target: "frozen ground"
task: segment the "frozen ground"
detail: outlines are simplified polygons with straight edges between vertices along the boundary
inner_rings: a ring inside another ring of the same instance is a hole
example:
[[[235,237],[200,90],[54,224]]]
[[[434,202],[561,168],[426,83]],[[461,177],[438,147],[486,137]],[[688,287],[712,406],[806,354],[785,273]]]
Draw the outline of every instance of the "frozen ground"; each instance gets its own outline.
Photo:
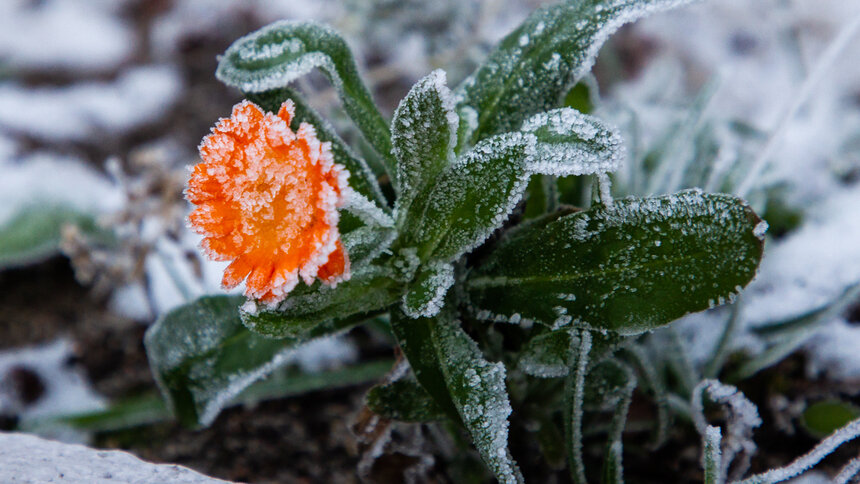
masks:
[[[490,45],[524,17],[537,1],[435,2],[361,2],[356,0],[312,2],[231,2],[196,0],[151,6],[136,1],[13,0],[0,2],[0,220],[0,227],[26,207],[63,205],[105,221],[124,241],[114,259],[129,261],[109,284],[113,310],[145,323],[190,298],[216,292],[223,265],[199,257],[198,239],[181,221],[187,208],[178,194],[188,166],[196,161],[194,147],[216,116],[225,115],[234,99],[215,98],[200,85],[211,80],[214,58],[234,38],[263,23],[285,17],[325,20],[344,32],[365,61],[362,66],[389,113],[410,84],[436,67],[447,67],[452,84],[462,78]],[[740,333],[733,346],[754,353],[767,347],[750,330],[822,307],[860,283],[860,60],[860,3],[854,1],[712,0],[640,21],[625,36],[648,47],[639,56],[640,71],[604,88],[598,115],[623,127],[630,155],[626,166],[677,129],[677,123],[688,118],[696,99],[705,99],[695,127],[709,131],[718,144],[722,167],[741,166],[732,184],[708,186],[745,195],[761,212],[767,188],[781,187],[787,204],[803,213],[802,224],[778,240],[770,239],[758,277],[742,299]],[[860,380],[860,325],[835,314],[809,331],[802,343],[809,375],[844,381]],[[31,411],[63,413],[104,404],[79,376],[58,364],[67,341],[40,348],[5,351],[0,357],[0,376],[11,366],[34,361],[55,393]],[[679,326],[692,360],[701,363],[718,342],[726,309],[690,316]],[[318,353],[355,359],[355,349],[334,340],[307,357],[327,360]],[[642,188],[645,193],[681,188],[671,173]],[[200,43],[214,45],[202,61],[188,53]],[[308,82],[323,108],[331,93]],[[0,392],[0,408],[16,405]],[[679,144],[678,159],[691,155]],[[409,8],[429,8],[417,17]],[[617,187],[626,186],[622,167]],[[158,190],[170,186],[171,197]]]

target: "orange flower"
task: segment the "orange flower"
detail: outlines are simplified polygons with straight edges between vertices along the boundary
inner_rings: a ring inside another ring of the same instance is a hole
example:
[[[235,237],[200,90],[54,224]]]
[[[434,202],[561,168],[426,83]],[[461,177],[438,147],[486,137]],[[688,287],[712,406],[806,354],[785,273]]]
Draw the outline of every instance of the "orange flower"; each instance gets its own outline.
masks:
[[[189,218],[192,229],[205,236],[202,246],[211,260],[232,261],[225,271],[221,284],[226,288],[234,288],[247,277],[245,294],[271,305],[283,300],[296,285],[300,275],[308,285],[317,277],[331,285],[349,278],[349,260],[340,240],[337,208],[342,206],[349,190],[347,183],[349,173],[341,166],[333,162],[329,143],[320,143],[312,125],[303,122],[296,133],[288,127],[295,111],[293,103],[289,99],[281,107],[277,115],[265,113],[255,104],[245,101],[234,106],[231,117],[219,121],[199,147],[202,162],[193,167],[185,197],[197,206]]]

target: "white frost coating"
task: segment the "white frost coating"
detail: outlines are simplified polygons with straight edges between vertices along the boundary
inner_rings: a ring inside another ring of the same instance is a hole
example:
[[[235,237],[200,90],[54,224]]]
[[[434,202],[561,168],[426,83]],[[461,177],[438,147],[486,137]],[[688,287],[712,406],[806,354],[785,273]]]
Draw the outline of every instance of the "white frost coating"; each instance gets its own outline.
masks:
[[[458,108],[460,119],[460,125],[459,125],[461,132],[460,138],[466,140],[470,139],[478,126],[479,120],[478,112],[472,107],[467,105],[463,105]],[[456,98],[456,94],[453,94]]]
[[[833,480],[833,484],[849,484],[854,477],[860,473],[860,458],[854,458],[842,468],[838,474]]]
[[[716,473],[713,484],[724,484],[725,478],[720,473],[722,459],[721,446],[722,437],[720,428],[715,426],[708,426],[703,437],[703,443],[702,466],[706,473],[706,475],[712,472]]]
[[[769,227],[768,223],[763,220],[757,224],[754,229],[753,233],[758,239],[763,240],[767,231]]]
[[[19,415],[22,425],[41,418],[103,410],[106,406],[106,400],[95,393],[84,374],[66,363],[75,355],[73,343],[66,339],[60,339],[43,346],[15,349],[0,352],[0,414]],[[20,399],[16,392],[9,373],[13,368],[23,368],[33,371],[39,378],[45,388],[44,394],[32,403],[28,404]]]
[[[568,404],[572,406],[569,417],[572,421],[571,442],[573,458],[571,464],[571,473],[578,475],[578,482],[587,482],[583,458],[583,436],[582,432],[584,395],[585,391],[585,380],[589,361],[589,357],[592,346],[592,337],[590,332],[581,330],[576,358],[576,365],[574,378],[573,401]]]
[[[753,429],[761,425],[762,421],[758,413],[757,407],[740,392],[736,387],[724,384],[716,380],[707,379],[702,381],[694,388],[691,399],[692,417],[697,430],[703,437],[707,435],[709,425],[705,418],[702,397],[705,391],[713,402],[724,406],[727,413],[727,419],[725,437],[722,443],[723,453],[720,476],[727,476],[729,468],[736,455],[741,454],[744,460],[736,466],[745,471],[749,464],[749,460],[757,448],[752,439]]]
[[[128,70],[111,82],[92,82],[76,84],[66,87],[51,87],[27,88],[14,84],[0,85],[0,127],[11,132],[19,132],[37,138],[53,141],[100,139],[106,133],[115,134],[124,133],[154,121],[169,113],[182,88],[182,81],[178,71],[171,67],[161,66],[145,66]]]
[[[413,198],[423,189],[425,184],[431,183],[430,177],[437,175],[443,168],[453,163],[453,150],[457,143],[459,117],[455,111],[455,102],[452,94],[446,83],[446,72],[438,68],[414,85],[395,110],[391,125],[392,152],[397,160],[397,187],[400,194],[398,207],[408,208]],[[440,144],[445,158],[439,159]]]
[[[256,39],[266,36],[271,36],[275,31],[312,27],[325,36],[339,37],[337,33],[329,27],[317,23],[302,21],[283,20],[269,25],[235,41],[225,53],[216,73],[218,79],[245,92],[260,92],[284,86],[308,73],[315,68],[321,68],[329,74],[337,90],[341,89],[343,81],[339,76],[333,60],[327,54],[317,51],[307,51],[304,42],[297,38],[285,38],[279,43],[268,43],[263,50],[256,45]],[[295,55],[289,63],[279,62],[273,67],[253,72],[236,67],[228,59],[237,56],[244,61],[252,58],[257,61],[271,60],[286,52]]]
[[[344,191],[344,203],[343,208],[360,218],[363,222],[369,225],[374,226],[390,228],[394,226],[394,219],[373,202],[369,200],[363,195],[355,191],[351,188],[347,187]]]
[[[105,3],[122,3],[118,2],[93,2],[89,0],[51,0],[35,3],[19,0],[5,0],[0,3],[0,58],[14,69],[35,70],[104,71],[113,68],[128,58],[133,52],[135,38],[132,27],[122,20],[120,8],[114,5],[106,8]]]
[[[844,443],[852,440],[860,436],[860,419],[856,419],[838,430],[822,441],[808,453],[796,459],[787,466],[761,473],[738,482],[738,484],[760,484],[781,482],[789,479],[811,468]]]
[[[598,180],[599,199],[601,203],[610,208],[613,204],[613,199],[611,193],[611,180],[606,172],[597,174]],[[655,245],[659,247],[661,244],[661,240],[656,240]]]
[[[508,449],[508,418],[512,411],[505,383],[506,372],[503,362],[491,363],[483,358],[477,344],[462,331],[456,322],[443,322],[437,330],[439,345],[436,350],[443,361],[443,372],[454,397],[455,404],[476,446],[487,464],[501,483],[512,484],[522,482],[522,476]]]
[[[561,108],[533,116],[524,122],[521,129],[525,132],[534,134],[537,138],[529,160],[529,168],[532,172],[560,176],[604,173],[616,171],[625,155],[623,141],[617,130],[594,117],[580,113],[572,108]]]
[[[344,339],[333,336],[318,339],[307,342],[298,347],[286,349],[278,353],[267,363],[251,371],[230,375],[227,384],[205,398],[206,404],[200,414],[199,420],[202,425],[207,426],[213,422],[222,409],[226,406],[245,389],[253,383],[290,364],[296,364],[305,371],[311,373],[352,361],[356,360],[357,354],[356,349]]]
[[[444,305],[444,298],[450,288],[455,282],[453,265],[438,263],[427,269],[432,271],[431,275],[406,294],[404,298],[403,310],[410,318],[429,317],[437,315]],[[412,293],[425,296],[412,302],[409,297]],[[417,306],[409,303],[418,303]]]
[[[173,464],[154,464],[143,461],[127,452],[116,450],[109,451],[89,448],[81,445],[61,443],[31,435],[16,433],[0,433],[0,482],[9,483],[37,483],[60,482],[71,484],[160,484],[164,483],[187,484],[215,484],[229,482],[205,476],[187,468]]]

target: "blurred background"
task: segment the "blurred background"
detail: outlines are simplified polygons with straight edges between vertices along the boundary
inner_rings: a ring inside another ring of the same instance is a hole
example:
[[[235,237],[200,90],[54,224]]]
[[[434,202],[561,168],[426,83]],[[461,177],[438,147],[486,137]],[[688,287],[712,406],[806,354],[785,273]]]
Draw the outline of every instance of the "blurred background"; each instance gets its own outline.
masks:
[[[303,396],[258,403],[253,415],[239,407],[223,413],[211,428],[193,433],[170,423],[159,405],[142,344],[143,331],[161,314],[199,295],[217,293],[223,264],[206,261],[198,251],[199,237],[188,230],[183,188],[199,142],[220,116],[227,116],[241,95],[213,78],[218,56],[237,38],[277,19],[311,19],[331,24],[346,37],[382,110],[388,117],[414,82],[436,68],[446,69],[451,86],[465,78],[496,42],[543,2],[522,0],[319,0],[303,2],[288,0],[5,0],[0,3],[0,430],[28,430],[64,440],[128,449],[149,460],[180,463],[218,477],[257,482],[352,482],[361,453],[348,428],[367,387],[362,382]],[[732,351],[773,356],[760,370],[781,361],[779,370],[794,379],[777,395],[762,395],[761,411],[792,420],[792,405],[827,396],[860,403],[860,304],[860,4],[853,0],[712,0],[649,17],[616,33],[602,50],[592,75],[568,101],[618,126],[624,134],[629,158],[614,180],[614,195],[666,193],[690,186],[746,196],[771,227],[762,269],[742,300]],[[391,354],[389,343],[362,332],[313,345],[295,356],[293,371],[308,374]],[[692,361],[706,357],[719,339],[727,308],[686,317],[677,330]],[[312,73],[297,85],[348,139],[358,139],[323,76]],[[832,310],[778,346],[755,329],[822,308]],[[85,425],[62,417],[114,409],[117,402],[131,402],[142,408],[131,421]],[[417,465],[421,455],[405,455],[403,465]]]

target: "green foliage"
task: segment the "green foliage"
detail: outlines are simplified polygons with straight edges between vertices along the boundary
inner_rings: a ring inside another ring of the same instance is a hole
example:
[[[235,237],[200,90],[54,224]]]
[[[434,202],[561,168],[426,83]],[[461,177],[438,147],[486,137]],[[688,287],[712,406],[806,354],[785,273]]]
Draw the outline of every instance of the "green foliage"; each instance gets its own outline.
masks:
[[[490,135],[515,130],[528,116],[559,107],[569,89],[591,69],[599,48],[609,35],[622,25],[655,10],[670,8],[687,2],[683,0],[586,0],[562,2],[544,7],[534,12],[516,29],[505,37],[487,59],[456,91],[461,100],[458,104],[458,111],[470,110],[477,113],[477,124],[469,140],[471,145]]]
[[[64,207],[51,205],[38,205],[26,208],[20,211],[8,221],[0,227],[0,269],[19,267],[45,259],[58,253],[62,227],[68,224],[76,225],[85,233],[103,236],[92,217],[74,210]]]
[[[761,221],[745,203],[726,195],[705,195],[695,190],[674,195],[647,199],[628,199],[561,217],[543,226],[525,228],[512,232],[469,277],[465,285],[477,316],[515,322],[526,319],[557,327],[573,324],[625,334],[636,334],[668,323],[689,312],[705,309],[732,297],[753,278],[764,246],[754,231]]]
[[[310,122],[322,140],[331,142],[335,160],[351,171],[350,185],[359,194],[342,209],[339,227],[352,264],[352,278],[333,287],[318,283],[299,286],[275,307],[235,298],[204,298],[165,315],[146,335],[152,367],[176,414],[188,423],[209,423],[227,399],[284,360],[302,342],[343,331],[376,315],[389,315],[391,333],[409,364],[409,371],[371,389],[366,404],[385,418],[414,422],[441,421],[458,436],[464,431],[499,482],[521,482],[522,476],[508,446],[509,426],[522,435],[534,435],[553,466],[566,457],[574,483],[602,475],[604,482],[623,482],[622,435],[637,377],[623,355],[631,356],[658,404],[658,444],[668,425],[664,368],[655,367],[635,335],[663,326],[684,315],[730,301],[753,277],[762,255],[764,224],[742,199],[692,190],[665,196],[611,200],[608,174],[618,169],[625,150],[617,129],[588,114],[597,100],[588,82],[570,89],[588,71],[601,44],[617,27],[646,13],[686,2],[679,0],[566,1],[540,9],[500,43],[483,65],[452,93],[442,71],[435,71],[417,83],[400,103],[389,126],[374,105],[344,41],[330,29],[311,23],[279,22],[238,40],[222,57],[217,76],[272,112],[288,97],[296,103],[295,123]],[[319,67],[336,89],[345,109],[377,153],[349,146],[287,84]],[[596,433],[584,413],[607,413],[609,424],[597,433],[607,436],[602,473],[586,470],[583,449],[587,431]],[[386,170],[371,171],[375,157],[381,157]],[[589,186],[601,194],[589,208]]]
[[[459,119],[453,110],[454,106],[452,95],[445,83],[445,71],[437,70],[418,82],[401,102],[394,114],[392,122],[392,136],[393,152],[397,160],[396,179],[400,194],[397,200],[399,211],[398,227],[403,227],[413,213],[408,210],[413,199],[427,188],[439,174],[453,162]]]
[[[374,312],[381,310],[398,300],[400,288],[390,272],[371,266],[353,272],[351,279],[334,287],[323,285],[318,282],[311,286],[302,286],[293,291],[277,308],[272,309],[259,305],[248,308],[243,306],[241,313],[241,321],[255,333],[272,338],[302,338],[310,332],[314,331],[322,324],[326,324],[336,319],[340,321],[358,321],[369,318]]]
[[[508,449],[508,419],[511,409],[505,383],[505,368],[503,364],[486,361],[477,345],[447,313],[441,313],[435,318],[424,318],[413,320],[400,316],[392,318],[392,327],[400,345],[410,362],[418,380],[437,401],[450,412],[452,407],[467,430],[484,461],[501,483],[523,482],[522,476]]]
[[[193,426],[210,424],[229,400],[250,385],[288,362],[289,353],[300,345],[315,338],[336,334],[355,324],[354,320],[329,321],[307,326],[282,339],[270,339],[248,330],[239,319],[238,308],[242,301],[240,297],[214,296],[202,298],[173,310],[158,320],[146,333],[145,344],[155,378],[168,400],[170,408],[183,424]]]
[[[385,384],[377,385],[368,392],[366,399],[368,407],[375,413],[385,418],[408,422],[428,422],[446,418],[445,414],[423,387],[416,381],[409,379],[405,379]]]
[[[845,426],[850,422],[860,417],[860,409],[853,404],[839,400],[826,400],[809,405],[804,411],[802,415],[802,421],[804,426],[810,434],[818,438],[823,438],[831,434],[837,430]]]

